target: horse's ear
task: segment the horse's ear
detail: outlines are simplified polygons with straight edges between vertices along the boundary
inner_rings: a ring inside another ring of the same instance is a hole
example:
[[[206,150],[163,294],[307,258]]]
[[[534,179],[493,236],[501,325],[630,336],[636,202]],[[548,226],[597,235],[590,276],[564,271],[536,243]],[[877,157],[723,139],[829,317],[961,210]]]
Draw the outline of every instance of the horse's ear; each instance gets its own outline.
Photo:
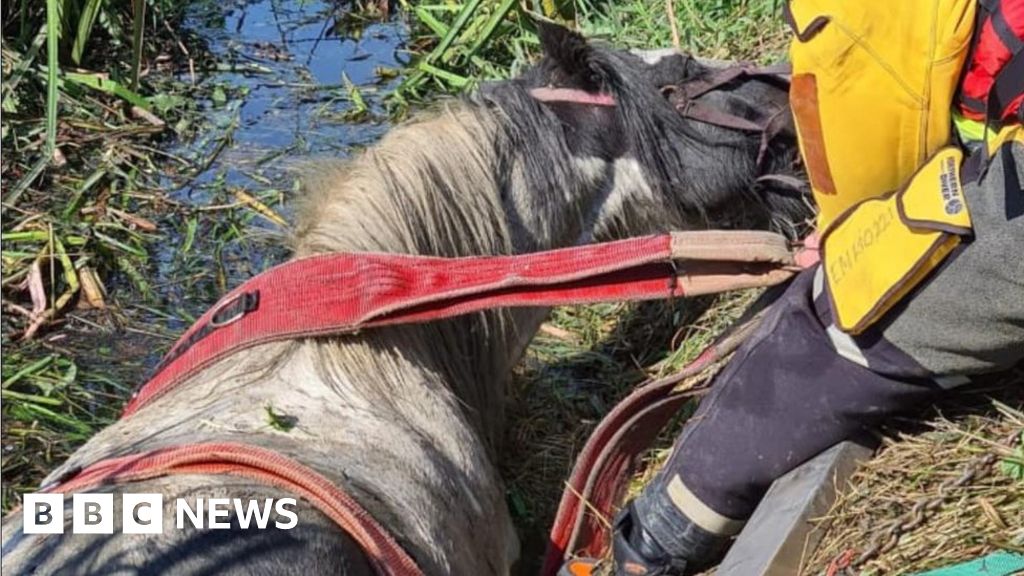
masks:
[[[585,77],[591,70],[590,62],[592,50],[583,36],[576,32],[557,24],[542,20],[537,20],[536,24],[539,38],[545,55],[567,75],[571,77]]]

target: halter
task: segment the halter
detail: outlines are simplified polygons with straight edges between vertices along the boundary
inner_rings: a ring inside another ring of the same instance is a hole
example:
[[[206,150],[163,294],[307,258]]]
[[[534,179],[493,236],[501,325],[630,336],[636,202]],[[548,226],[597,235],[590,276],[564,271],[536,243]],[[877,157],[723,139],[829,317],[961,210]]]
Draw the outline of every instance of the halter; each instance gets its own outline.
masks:
[[[530,95],[538,101],[551,103],[564,102],[585,105],[608,107],[615,107],[617,104],[613,96],[606,93],[593,93],[578,89],[547,87],[530,89]]]
[[[677,84],[671,84],[660,87],[661,93],[682,117],[726,129],[761,134],[761,141],[755,165],[761,167],[770,144],[785,128],[789,109],[781,108],[762,121],[754,121],[701,101],[702,97],[739,79],[763,77],[786,81],[791,70],[789,65],[758,66],[748,63],[741,63],[736,65],[716,69],[713,73],[700,78],[685,80]],[[573,88],[542,87],[530,90],[531,96],[538,101],[548,103],[568,103],[591,106],[614,107],[618,105],[613,95],[602,92],[595,93]],[[772,181],[799,190],[805,188],[804,182],[784,175],[763,174],[758,177],[758,181]]]
[[[781,133],[786,124],[788,109],[781,108],[769,116],[766,120],[759,122],[734,114],[700,101],[701,97],[739,79],[746,78],[766,77],[788,81],[790,66],[786,64],[770,66],[756,66],[746,63],[722,68],[707,77],[662,87],[662,92],[682,117],[692,119],[703,123],[734,130],[761,134],[761,141],[756,162],[757,167],[762,166],[765,155],[772,140]]]

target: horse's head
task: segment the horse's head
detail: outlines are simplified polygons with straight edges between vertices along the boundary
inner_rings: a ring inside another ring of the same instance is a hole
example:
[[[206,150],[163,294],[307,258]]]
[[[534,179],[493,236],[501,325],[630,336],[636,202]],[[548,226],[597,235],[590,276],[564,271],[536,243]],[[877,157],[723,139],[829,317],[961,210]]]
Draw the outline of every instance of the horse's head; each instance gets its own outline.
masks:
[[[671,226],[754,226],[803,220],[808,214],[807,202],[785,179],[757,179],[763,175],[791,172],[798,155],[788,104],[786,80],[776,76],[741,76],[723,81],[716,65],[673,51],[637,53],[594,45],[577,33],[542,21],[538,26],[545,57],[517,81],[561,121],[570,150],[578,159],[601,159],[615,168],[609,172],[615,192],[609,200],[617,208],[604,214],[595,231],[599,237],[645,228],[656,230]],[[689,108],[683,87],[702,83],[714,86],[689,101],[697,105]]]

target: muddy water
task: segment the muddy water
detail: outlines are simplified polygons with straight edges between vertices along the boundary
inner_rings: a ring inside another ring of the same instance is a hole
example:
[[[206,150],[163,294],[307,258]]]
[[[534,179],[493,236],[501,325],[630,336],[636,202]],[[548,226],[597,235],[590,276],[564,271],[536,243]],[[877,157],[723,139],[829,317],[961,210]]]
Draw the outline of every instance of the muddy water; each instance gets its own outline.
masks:
[[[178,167],[172,161],[164,180],[164,189],[176,207],[158,220],[164,240],[151,251],[151,266],[143,272],[151,290],[141,295],[136,286],[122,304],[136,329],[112,338],[122,362],[140,353],[137,383],[177,336],[226,290],[287,257],[284,241],[290,223],[298,185],[298,171],[315,165],[318,159],[345,157],[357,149],[371,144],[389,128],[382,98],[395,83],[405,59],[401,50],[406,30],[401,20],[353,16],[348,3],[311,0],[269,0],[216,2],[200,0],[192,8],[186,26],[205,41],[216,62],[193,74],[183,69],[176,80],[195,86],[200,114],[189,132],[196,136],[171,144],[166,151],[186,161]],[[351,97],[355,86],[367,110]],[[270,209],[269,214],[250,199]],[[117,284],[128,290],[129,282]]]

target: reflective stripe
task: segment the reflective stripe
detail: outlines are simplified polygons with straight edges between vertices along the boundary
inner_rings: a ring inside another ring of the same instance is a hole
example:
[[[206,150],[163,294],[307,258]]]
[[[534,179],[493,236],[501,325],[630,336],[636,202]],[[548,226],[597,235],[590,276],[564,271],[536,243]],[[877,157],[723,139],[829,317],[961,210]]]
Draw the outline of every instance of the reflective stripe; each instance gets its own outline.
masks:
[[[980,142],[984,140],[986,136],[986,127],[985,123],[965,117],[958,112],[953,111],[953,122],[961,138],[966,141],[975,141]],[[963,97],[964,101],[968,104],[974,107],[974,103],[968,97]],[[984,114],[984,104],[976,101],[982,108],[975,111]]]
[[[853,340],[851,336],[843,332],[833,323],[827,328],[826,332],[833,346],[839,355],[853,362],[866,368],[869,366],[867,360],[862,351]],[[817,300],[824,292],[824,266],[819,266],[814,276],[812,289],[813,295],[813,300]]]
[[[827,328],[827,333],[831,342],[839,355],[853,362],[866,368],[869,367],[868,362],[862,351],[853,340],[851,336],[840,330],[837,325],[833,324]]]
[[[747,522],[730,518],[720,514],[706,505],[684,485],[679,475],[675,474],[668,485],[667,492],[674,505],[699,527],[716,535],[730,536],[738,534]]]
[[[960,375],[951,375],[947,376],[936,376],[932,378],[942,389],[951,389],[971,383],[971,379],[966,376]]]
[[[824,266],[819,266],[813,278],[813,299],[816,300],[824,293]]]

